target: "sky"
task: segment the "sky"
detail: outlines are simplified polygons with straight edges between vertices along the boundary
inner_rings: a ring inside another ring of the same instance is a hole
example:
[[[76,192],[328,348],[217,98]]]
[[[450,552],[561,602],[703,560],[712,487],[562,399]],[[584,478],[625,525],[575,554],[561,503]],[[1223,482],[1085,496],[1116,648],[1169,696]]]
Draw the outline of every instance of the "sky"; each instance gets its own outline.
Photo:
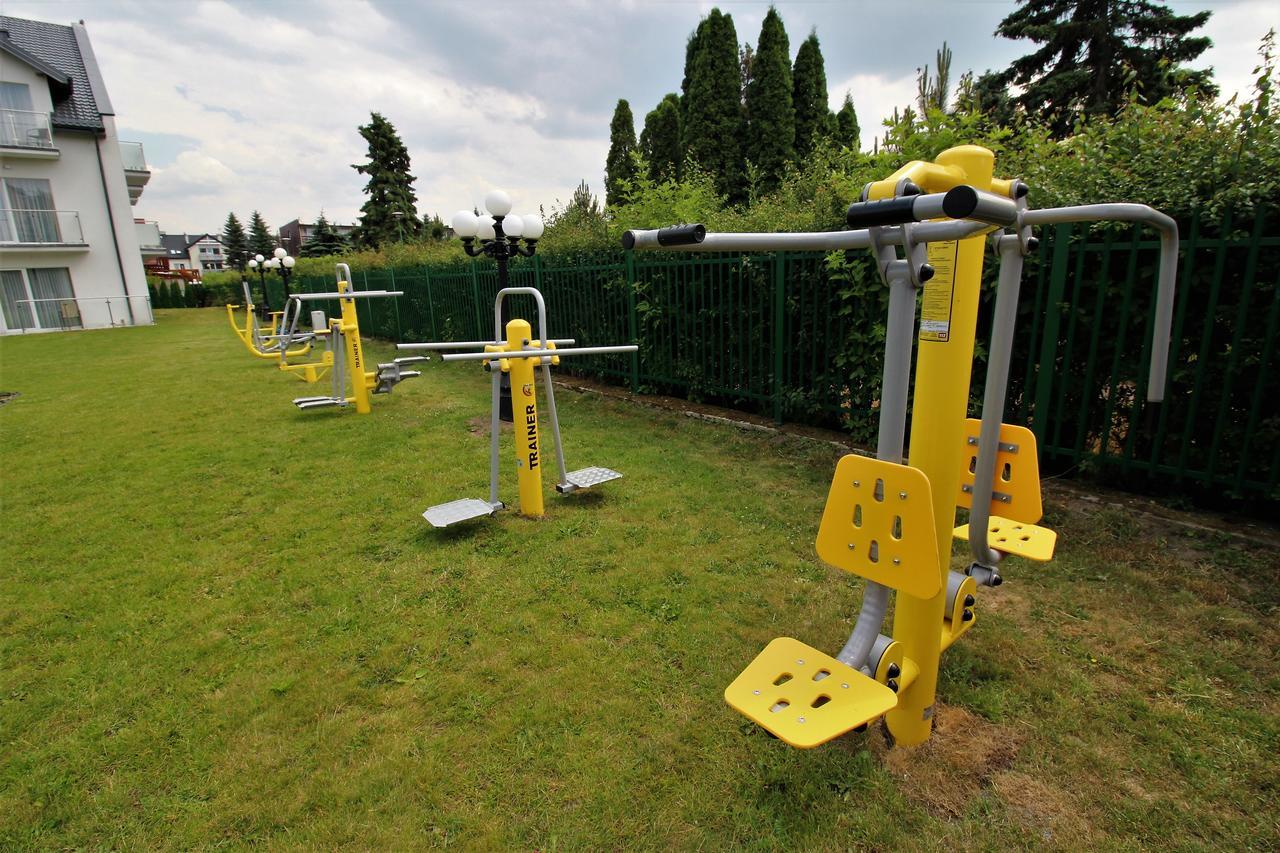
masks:
[[[312,222],[321,209],[332,222],[353,223],[363,202],[363,178],[350,165],[365,161],[366,145],[356,129],[378,110],[396,126],[410,153],[420,214],[437,213],[447,220],[457,209],[480,206],[488,189],[509,191],[517,214],[566,202],[582,178],[600,195],[611,115],[619,97],[629,100],[640,132],[645,114],[668,92],[679,92],[687,37],[713,5],[733,15],[739,42],[756,42],[769,2],[726,0],[485,0],[481,2],[398,2],[394,0],[276,0],[269,2],[194,0],[0,0],[0,14],[60,23],[84,19],[116,113],[121,139],[142,141],[153,176],[134,212],[171,232],[219,232],[230,210],[245,220],[257,208],[273,228],[296,218]],[[774,0],[790,36],[792,56],[812,29],[821,40],[833,109],[851,92],[868,149],[883,117],[914,100],[916,68],[930,63],[944,39],[953,51],[952,80],[964,71],[1002,68],[1033,46],[991,35],[1016,3],[999,0],[903,0],[897,3],[829,0]],[[1214,14],[1202,32],[1215,43],[1193,66],[1213,66],[1224,96],[1249,91],[1259,43],[1268,28],[1280,28],[1280,4],[1271,0],[1169,2],[1182,15],[1209,8]]]

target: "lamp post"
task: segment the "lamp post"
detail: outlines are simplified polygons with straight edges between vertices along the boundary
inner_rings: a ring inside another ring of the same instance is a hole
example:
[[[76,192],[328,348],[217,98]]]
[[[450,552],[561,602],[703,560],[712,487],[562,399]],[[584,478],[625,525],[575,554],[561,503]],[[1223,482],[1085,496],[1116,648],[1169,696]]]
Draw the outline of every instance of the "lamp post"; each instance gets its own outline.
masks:
[[[259,272],[263,301],[264,316],[268,308],[267,290],[265,284],[266,270],[275,270],[282,278],[285,302],[287,303],[290,295],[289,283],[296,260],[281,247],[277,247],[269,259],[259,254],[249,261],[249,267]]]
[[[509,260],[514,257],[530,257],[534,255],[537,242],[544,232],[544,224],[538,216],[531,214],[520,216],[511,215],[512,203],[508,194],[500,190],[492,190],[485,198],[485,207],[489,215],[479,216],[468,210],[457,211],[451,222],[454,231],[462,240],[465,253],[471,257],[492,257],[497,265],[499,289],[509,287]],[[500,420],[513,422],[509,374],[503,373],[500,382]],[[502,319],[504,326],[507,319],[504,312]],[[524,246],[519,245],[522,237],[525,242]]]
[[[260,286],[262,295],[262,299],[259,309],[260,318],[265,319],[269,310],[267,292],[265,284],[266,260],[262,254],[257,254],[247,262],[249,269],[257,272],[260,277]]]

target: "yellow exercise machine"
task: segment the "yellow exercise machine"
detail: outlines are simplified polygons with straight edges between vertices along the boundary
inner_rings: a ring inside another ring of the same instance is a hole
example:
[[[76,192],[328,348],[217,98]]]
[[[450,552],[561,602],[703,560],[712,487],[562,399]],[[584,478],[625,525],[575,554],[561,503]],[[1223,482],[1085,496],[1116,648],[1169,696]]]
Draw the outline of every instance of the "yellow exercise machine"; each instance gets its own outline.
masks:
[[[269,330],[264,332],[259,323],[256,308],[252,300],[248,283],[242,283],[245,297],[245,319],[243,328],[237,323],[235,312],[239,305],[230,304],[226,306],[228,320],[233,330],[251,354],[258,358],[266,360],[275,360],[283,357],[300,357],[309,353],[312,345],[312,336],[304,334],[294,337],[289,345],[297,344],[297,348],[291,349],[281,344],[285,331],[284,318],[287,312],[270,312],[271,324]]]
[[[540,291],[530,287],[512,287],[499,290],[494,304],[494,341],[400,344],[402,350],[482,349],[482,352],[444,354],[443,361],[481,361],[491,376],[490,488],[488,500],[465,498],[430,507],[422,515],[437,528],[492,515],[505,507],[499,498],[499,438],[500,374],[510,375],[515,421],[515,461],[517,470],[520,514],[538,519],[544,515],[542,472],[546,455],[540,431],[534,368],[542,366],[544,393],[560,474],[556,489],[561,495],[585,489],[622,477],[620,473],[604,467],[589,467],[569,472],[566,467],[550,370],[562,357],[636,352],[637,346],[564,347],[573,339],[550,339],[547,335],[546,308]],[[504,298],[518,294],[532,295],[538,307],[539,337],[533,340],[530,323],[522,319],[511,319],[503,329],[501,318]]]
[[[356,306],[356,299],[395,297],[402,295],[402,291],[354,291],[350,283],[351,275],[347,264],[337,264],[337,292],[291,294],[289,298],[295,308],[285,316],[291,316],[290,325],[281,337],[282,347],[286,352],[294,337],[303,302],[337,299],[340,307],[340,316],[325,323],[321,312],[312,312],[314,330],[305,335],[327,338],[326,359],[309,366],[316,370],[328,370],[332,378],[333,386],[331,395],[296,398],[293,403],[303,410],[331,407],[345,408],[352,403],[358,413],[370,413],[370,394],[390,393],[394,386],[404,379],[419,376],[419,371],[401,369],[402,364],[425,361],[427,357],[397,358],[390,363],[378,364],[376,371],[366,371]],[[304,369],[309,365],[297,365]]]
[[[1002,422],[1023,258],[1036,247],[1032,227],[1063,222],[1114,220],[1147,223],[1160,231],[1161,249],[1148,395],[1152,402],[1163,400],[1178,247],[1177,225],[1167,216],[1139,204],[1102,204],[1033,211],[1023,181],[994,178],[993,152],[973,145],[942,152],[934,162],[911,161],[888,178],[868,185],[846,214],[849,231],[802,234],[708,234],[700,224],[626,233],[624,247],[703,251],[872,250],[890,294],[876,459],[850,455],[839,460],[817,535],[816,550],[822,561],[867,580],[862,608],[849,640],[834,658],[788,636],[773,640],[725,690],[726,702],[793,747],[814,747],[884,716],[891,736],[901,745],[921,744],[931,733],[940,654],[972,626],[978,585],[999,585],[998,563],[1008,555],[1043,561],[1052,557],[1057,534],[1037,524],[1042,514],[1035,440],[1030,430]],[[985,240],[990,233],[1001,262],[981,421],[966,419]],[[918,340],[909,459],[903,457],[913,339]],[[974,559],[963,572],[950,569],[952,535],[968,539]],[[891,590],[898,592],[891,637],[880,633]],[[969,524],[953,529],[957,505],[970,510]],[[916,295],[921,292],[918,332],[916,326]]]

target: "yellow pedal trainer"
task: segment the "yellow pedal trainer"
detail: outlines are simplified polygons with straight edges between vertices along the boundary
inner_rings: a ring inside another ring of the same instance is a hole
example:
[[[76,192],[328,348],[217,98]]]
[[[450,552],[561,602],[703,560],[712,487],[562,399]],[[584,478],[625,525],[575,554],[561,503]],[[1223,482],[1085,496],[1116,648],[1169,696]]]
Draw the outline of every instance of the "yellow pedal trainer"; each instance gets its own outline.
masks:
[[[1035,561],[1046,562],[1052,559],[1056,544],[1057,534],[1053,530],[1035,525],[993,516],[989,519],[988,545],[992,550]],[[969,524],[955,528],[955,537],[968,541],[969,537]]]
[[[772,641],[725,690],[725,700],[732,707],[789,745],[800,748],[816,747],[882,716],[897,705],[897,695],[886,686],[793,638],[781,637]]]
[[[900,464],[854,455],[845,455],[837,465],[815,544],[820,559],[835,567],[919,598],[928,599],[939,593],[941,586],[930,483],[922,471]]]
[[[1001,423],[998,441],[990,511],[991,515],[1033,524],[1043,518],[1043,512],[1038,465],[1038,455],[1035,435],[1029,428]],[[966,419],[965,427],[964,464],[961,471],[961,490],[956,506],[971,509],[981,423],[978,419]]]

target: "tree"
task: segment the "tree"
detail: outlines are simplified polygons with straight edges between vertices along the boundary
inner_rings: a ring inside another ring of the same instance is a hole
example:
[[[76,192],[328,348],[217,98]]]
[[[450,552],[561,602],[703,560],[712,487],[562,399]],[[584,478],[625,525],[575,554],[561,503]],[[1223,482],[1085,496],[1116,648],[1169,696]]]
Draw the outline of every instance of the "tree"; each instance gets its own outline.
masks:
[[[771,6],[764,19],[755,54],[751,64],[751,81],[746,93],[747,140],[745,153],[747,160],[757,169],[759,190],[768,192],[778,188],[788,163],[795,158],[795,117],[789,43],[783,23],[775,8]]]
[[[637,174],[636,162],[633,155],[636,151],[636,141],[633,115],[628,101],[620,98],[615,108],[610,127],[610,146],[606,162],[605,188],[607,205],[615,205],[624,203],[625,186],[633,182]]]
[[[580,181],[579,185],[573,194],[567,209],[582,216],[590,218],[599,218],[601,212],[598,200],[591,192],[585,179]]]
[[[850,93],[847,91],[840,110],[836,113],[834,123],[834,141],[840,146],[860,150],[860,130],[854,104]]]
[[[926,116],[930,110],[947,111],[952,52],[945,41],[936,54],[936,63],[937,77],[931,80],[928,67],[917,68],[917,107],[921,116]]]
[[[269,258],[277,245],[277,241],[258,210],[252,212],[248,242],[250,255],[256,255],[260,254]]]
[[[249,243],[243,227],[233,211],[228,215],[221,237],[228,265],[243,272],[249,257]]]
[[[830,132],[827,83],[824,61],[816,32],[811,32],[799,48],[792,73],[795,138],[795,154],[797,161],[803,161],[811,154],[818,140]]]
[[[639,143],[640,149],[648,165],[648,176],[655,184],[667,179],[679,179],[683,158],[680,121],[680,100],[678,95],[670,92],[646,117]]]
[[[1014,103],[1001,74],[988,70],[974,80],[972,73],[963,75],[957,89],[955,106],[957,111],[980,114],[986,117],[992,125],[1002,127],[1010,126],[1015,119]]]
[[[348,246],[346,240],[333,228],[321,210],[315,225],[315,229],[300,249],[300,256],[305,258],[312,257],[321,257],[339,254],[347,250]]]
[[[368,145],[368,162],[352,165],[356,171],[369,177],[364,189],[367,199],[361,208],[361,218],[353,239],[360,244],[371,247],[420,235],[422,228],[416,209],[417,197],[412,186],[416,179],[411,175],[409,154],[393,125],[379,113],[373,112],[369,123],[357,129]]]
[[[1209,38],[1188,35],[1209,20],[1210,12],[1176,16],[1167,6],[1145,0],[1019,0],[1021,6],[1002,20],[995,34],[1011,39],[1029,39],[1042,47],[1014,61],[999,80],[1022,91],[1013,101],[1028,114],[1044,120],[1058,137],[1068,135],[1083,116],[1114,115],[1124,106],[1135,83],[1140,103],[1148,104],[1194,88],[1207,95],[1216,95],[1211,70],[1193,71],[1182,65],[1199,57],[1212,43]]]
[[[733,201],[741,201],[745,196],[745,171],[740,143],[742,132],[741,97],[741,75],[737,40],[732,17],[714,8],[701,22],[690,41],[685,76],[686,86],[683,103],[686,118],[683,126],[685,154],[714,177],[718,191]]]

